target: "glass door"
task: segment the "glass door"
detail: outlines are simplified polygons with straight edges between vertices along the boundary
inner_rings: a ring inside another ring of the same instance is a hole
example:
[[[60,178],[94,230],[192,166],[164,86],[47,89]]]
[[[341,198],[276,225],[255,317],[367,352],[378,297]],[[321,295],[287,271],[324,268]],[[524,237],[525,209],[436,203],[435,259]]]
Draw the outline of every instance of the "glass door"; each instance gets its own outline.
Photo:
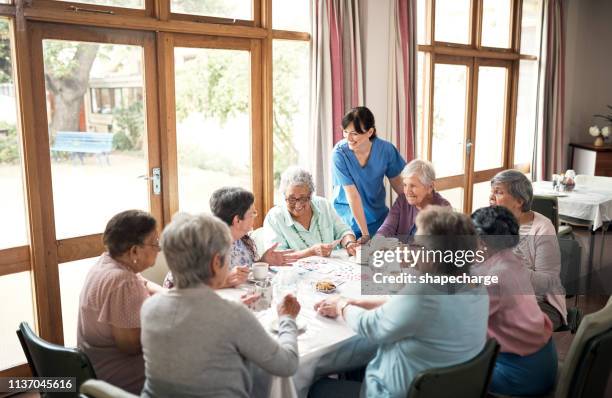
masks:
[[[509,97],[509,87],[511,63],[497,60],[475,60],[475,88],[474,109],[475,126],[472,133],[472,138],[474,157],[471,169],[471,211],[489,205],[490,179],[505,167],[507,163],[506,154],[509,148],[508,133],[509,108],[507,101]]]
[[[54,250],[48,253],[48,290],[61,293],[52,295],[61,307],[64,343],[68,346],[76,345],[76,323],[78,312],[78,297],[87,272],[103,250],[101,235],[109,219],[118,212],[130,209],[139,209],[151,212],[163,226],[161,192],[157,94],[154,38],[152,33],[117,31],[94,28],[67,27],[50,24],[34,24],[32,31],[33,80],[36,109],[42,110],[35,121],[39,137],[41,195],[47,199],[44,219],[48,226],[45,239]]]
[[[464,210],[467,181],[467,172],[469,168],[470,140],[471,107],[469,100],[472,87],[472,65],[470,61],[459,57],[441,56],[436,56],[433,68],[433,83],[431,121],[431,133],[429,149],[429,156],[436,169],[436,189],[450,202],[454,209],[460,211]]]
[[[509,146],[508,137],[509,109],[508,105],[510,76],[512,65],[511,61],[477,59],[471,58],[436,55],[433,67],[433,81],[430,148],[429,156],[436,169],[437,176],[436,187],[455,209],[468,213],[480,207],[488,205],[489,181],[498,172],[511,160],[506,159]]]
[[[262,215],[263,171],[263,146],[261,140],[261,119],[252,115],[261,115],[261,80],[254,77],[261,66],[260,42],[254,40],[242,39],[213,39],[184,35],[164,35],[164,50],[172,61],[164,67],[168,78],[166,111],[169,116],[168,128],[171,136],[168,152],[176,154],[176,163],[170,166],[170,174],[176,176],[177,184],[174,188],[178,201],[173,199],[170,212],[183,211],[195,213],[210,211],[209,200],[214,190],[226,186],[237,186],[252,191],[256,198],[256,206]]]

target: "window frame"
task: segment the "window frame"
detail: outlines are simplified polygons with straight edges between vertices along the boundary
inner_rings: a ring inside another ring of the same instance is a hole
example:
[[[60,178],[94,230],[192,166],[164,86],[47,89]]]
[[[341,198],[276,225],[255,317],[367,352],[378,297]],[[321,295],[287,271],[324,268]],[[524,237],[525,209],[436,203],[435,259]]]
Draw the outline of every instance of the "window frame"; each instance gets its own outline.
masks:
[[[29,245],[0,250],[0,276],[31,270],[36,322],[33,326],[43,339],[63,344],[61,304],[58,268],[61,263],[97,256],[103,251],[101,233],[60,240],[56,240],[53,214],[51,176],[46,119],[44,112],[36,112],[44,103],[44,82],[33,81],[32,77],[41,75],[40,66],[32,62],[42,57],[42,39],[62,39],[79,41],[112,42],[114,36],[117,44],[134,44],[146,46],[146,62],[156,65],[145,69],[145,84],[147,95],[147,130],[157,144],[148,148],[151,167],[157,164],[162,168],[162,196],[151,205],[151,212],[159,218],[161,228],[170,221],[173,213],[178,208],[177,181],[170,165],[176,161],[176,151],[172,152],[172,143],[167,132],[171,124],[166,111],[169,105],[167,98],[172,59],[167,52],[168,42],[174,38],[191,36],[203,40],[222,42],[235,41],[248,42],[251,53],[259,54],[251,68],[252,84],[259,84],[258,93],[252,94],[253,165],[258,164],[258,169],[253,171],[256,202],[261,215],[274,205],[273,152],[273,135],[272,44],[274,39],[311,41],[310,33],[272,29],[272,0],[253,0],[253,21],[248,21],[170,13],[170,0],[145,0],[145,9],[134,9],[52,0],[15,0],[16,4],[0,4],[0,15],[11,19],[16,98],[18,105],[28,222]],[[0,377],[31,376],[27,363],[8,369],[0,369]],[[256,227],[261,226],[263,218],[256,219]]]
[[[423,118],[420,123],[425,127],[417,135],[424,140],[419,145],[419,157],[432,160],[433,103],[434,69],[438,58],[445,59],[452,58],[461,59],[472,64],[471,73],[467,115],[469,119],[469,128],[468,135],[475,146],[476,122],[477,77],[476,68],[480,65],[505,65],[509,68],[506,98],[506,126],[503,139],[504,145],[504,154],[502,167],[474,172],[475,151],[473,146],[469,158],[469,167],[465,167],[465,175],[448,177],[437,180],[436,188],[440,190],[464,187],[463,212],[470,212],[473,200],[473,185],[491,178],[499,171],[514,167],[528,174],[532,168],[530,164],[515,165],[514,160],[518,93],[519,65],[521,59],[539,60],[537,56],[520,54],[522,11],[523,0],[512,0],[511,21],[510,48],[496,48],[482,46],[483,0],[471,0],[471,45],[435,41],[435,14],[436,0],[424,0],[427,8],[424,13],[426,20],[425,43],[417,45],[417,52],[424,57],[424,67],[426,74],[423,78]]]

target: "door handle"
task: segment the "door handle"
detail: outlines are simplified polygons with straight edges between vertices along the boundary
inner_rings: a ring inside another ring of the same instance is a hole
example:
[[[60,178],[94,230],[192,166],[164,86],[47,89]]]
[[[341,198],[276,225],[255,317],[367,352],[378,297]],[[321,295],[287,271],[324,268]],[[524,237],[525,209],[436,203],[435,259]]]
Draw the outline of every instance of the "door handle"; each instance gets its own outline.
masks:
[[[152,182],[153,192],[156,196],[161,194],[161,169],[157,167],[152,169],[152,176],[142,175],[141,175],[136,178],[141,178],[146,180],[150,180]]]
[[[468,157],[470,156],[471,152],[471,151],[473,144],[469,138],[466,143],[466,153]]]

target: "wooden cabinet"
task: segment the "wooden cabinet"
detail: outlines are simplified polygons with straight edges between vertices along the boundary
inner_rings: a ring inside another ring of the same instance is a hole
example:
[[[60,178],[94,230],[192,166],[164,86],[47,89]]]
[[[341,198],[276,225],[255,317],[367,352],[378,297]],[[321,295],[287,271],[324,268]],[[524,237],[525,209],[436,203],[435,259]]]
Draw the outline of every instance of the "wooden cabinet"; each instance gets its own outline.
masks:
[[[597,176],[603,176],[612,177],[612,145],[608,144],[600,147],[597,147],[592,144],[580,143],[571,143],[570,146],[572,148],[571,161],[572,169],[578,174]]]

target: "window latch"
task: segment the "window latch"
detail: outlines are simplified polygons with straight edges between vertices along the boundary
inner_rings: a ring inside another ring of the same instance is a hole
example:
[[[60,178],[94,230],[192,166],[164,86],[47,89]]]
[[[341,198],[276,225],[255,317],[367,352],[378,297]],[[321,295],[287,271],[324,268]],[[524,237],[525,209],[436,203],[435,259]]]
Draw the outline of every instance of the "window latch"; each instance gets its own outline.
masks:
[[[69,6],[68,9],[73,11],[76,13],[80,12],[93,13],[103,14],[114,15],[114,12],[109,10],[102,10],[85,8],[74,6]]]

